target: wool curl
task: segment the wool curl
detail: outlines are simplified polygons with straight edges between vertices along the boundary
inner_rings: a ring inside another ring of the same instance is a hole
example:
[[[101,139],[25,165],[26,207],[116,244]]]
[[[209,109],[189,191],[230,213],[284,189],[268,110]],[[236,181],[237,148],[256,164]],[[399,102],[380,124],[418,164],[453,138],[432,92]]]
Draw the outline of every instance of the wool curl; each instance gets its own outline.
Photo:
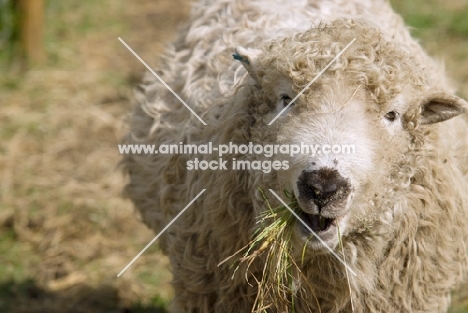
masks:
[[[354,312],[446,312],[450,299],[450,290],[466,276],[467,265],[468,173],[462,171],[457,155],[468,149],[468,142],[459,145],[454,153],[442,150],[442,144],[455,139],[449,126],[419,126],[420,110],[416,102],[425,91],[435,88],[453,90],[438,63],[431,59],[410,36],[400,17],[394,13],[386,1],[318,1],[314,4],[296,0],[288,10],[279,4],[266,1],[202,1],[194,8],[190,22],[163,57],[161,76],[209,125],[203,127],[189,111],[148,73],[136,95],[137,104],[129,122],[131,131],[122,141],[127,144],[204,144],[210,140],[213,144],[277,142],[277,133],[286,133],[305,121],[298,119],[290,124],[279,122],[268,128],[274,104],[273,86],[280,76],[290,79],[294,91],[298,92],[355,37],[357,41],[332,65],[318,82],[304,96],[303,101],[312,100],[328,83],[344,76],[356,86],[362,85],[367,100],[383,108],[405,89],[414,91],[411,107],[402,119],[411,140],[405,153],[394,160],[390,176],[381,182],[383,196],[370,199],[356,211],[363,222],[363,227],[343,239],[343,250],[349,264],[359,275],[347,284],[345,268],[333,256],[308,254],[303,259],[301,270],[307,284],[298,280],[292,294],[296,298],[294,312],[351,312],[351,296],[354,301]],[[209,161],[218,158],[212,155],[129,154],[124,156],[123,166],[130,179],[124,192],[134,203],[144,223],[158,233],[203,189],[207,190],[160,238],[159,244],[170,260],[175,296],[171,310],[175,313],[251,312],[254,304],[265,259],[260,256],[248,268],[242,264],[234,276],[232,263],[218,264],[249,243],[256,227],[256,220],[266,205],[257,188],[278,190],[277,173],[266,174],[260,171],[188,171],[185,162],[195,158]],[[237,44],[261,49],[260,80],[257,85],[230,56]],[[226,157],[241,160],[264,160],[261,156],[234,154]],[[466,124],[458,120],[450,125],[466,136]],[[292,312],[291,308],[270,308],[266,312]],[[281,18],[290,9],[293,19]],[[373,224],[370,232],[364,224]],[[267,200],[276,203],[270,195]]]
[[[375,100],[379,103],[387,103],[402,91],[398,88],[407,84],[420,87],[426,84],[424,74],[422,70],[418,73],[414,69],[421,68],[409,53],[398,48],[397,44],[388,41],[378,28],[368,22],[353,19],[345,20],[340,19],[327,24],[320,24],[304,32],[279,40],[274,40],[264,48],[261,61],[261,85],[265,86],[272,85],[278,73],[283,73],[291,78],[295,91],[299,92],[349,43],[355,38],[356,42],[349,47],[343,56],[335,61],[327,70],[327,74],[346,71],[348,80],[367,87]]]

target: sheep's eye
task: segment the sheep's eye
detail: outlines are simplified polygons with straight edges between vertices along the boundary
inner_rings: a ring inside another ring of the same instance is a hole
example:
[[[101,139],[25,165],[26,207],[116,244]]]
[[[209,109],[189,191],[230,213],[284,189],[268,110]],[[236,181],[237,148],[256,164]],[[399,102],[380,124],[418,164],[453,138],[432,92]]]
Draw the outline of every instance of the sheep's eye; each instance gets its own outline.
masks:
[[[288,95],[286,94],[282,94],[281,93],[280,98],[283,102],[283,106],[285,107],[290,103],[291,99],[292,98]]]
[[[385,117],[388,121],[393,122],[397,119],[398,113],[394,111],[389,111],[391,112],[386,113],[384,117]]]

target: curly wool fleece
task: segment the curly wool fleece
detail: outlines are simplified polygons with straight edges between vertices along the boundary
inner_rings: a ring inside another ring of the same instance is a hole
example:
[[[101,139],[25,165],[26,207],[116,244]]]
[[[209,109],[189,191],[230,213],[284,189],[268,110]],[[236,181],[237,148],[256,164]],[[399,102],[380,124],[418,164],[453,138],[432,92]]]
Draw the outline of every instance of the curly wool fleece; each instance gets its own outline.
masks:
[[[204,126],[150,74],[145,77],[131,121],[131,132],[123,141],[134,144],[202,144],[249,143],[344,142],[357,144],[356,155],[333,157],[302,155],[287,158],[290,169],[265,174],[261,171],[188,171],[185,163],[191,159],[212,160],[212,155],[125,155],[123,163],[131,180],[125,189],[147,225],[158,232],[174,218],[203,188],[207,190],[161,237],[160,246],[170,257],[175,293],[172,308],[173,313],[250,312],[253,308],[265,259],[256,258],[245,275],[242,265],[235,276],[229,264],[217,265],[250,242],[258,219],[265,208],[265,202],[258,189],[289,190],[300,200],[301,192],[297,186],[300,175],[326,168],[338,173],[349,185],[349,196],[332,210],[342,234],[342,249],[338,249],[338,237],[329,234],[327,244],[345,259],[357,275],[347,280],[344,265],[313,242],[307,243],[297,224],[291,242],[303,275],[291,285],[292,308],[266,307],[265,312],[351,312],[354,303],[354,312],[447,312],[451,289],[465,277],[467,268],[468,206],[468,122],[460,114],[467,110],[467,102],[455,96],[441,65],[430,58],[410,35],[402,20],[384,0],[286,1],[246,0],[205,0],[195,5],[190,22],[164,55],[161,76],[208,125]],[[267,126],[283,107],[285,95],[293,99],[354,37],[356,41],[330,67],[274,124]],[[231,155],[242,160],[266,160],[262,155]],[[313,206],[299,202],[306,216]],[[268,195],[270,203],[279,203],[273,196]]]

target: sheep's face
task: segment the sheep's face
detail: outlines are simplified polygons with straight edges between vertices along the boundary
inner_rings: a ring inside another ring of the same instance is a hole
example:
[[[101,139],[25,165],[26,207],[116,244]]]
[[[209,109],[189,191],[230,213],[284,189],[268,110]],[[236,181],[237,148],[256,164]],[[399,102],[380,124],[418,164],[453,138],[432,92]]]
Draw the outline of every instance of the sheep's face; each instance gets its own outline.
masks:
[[[299,203],[300,210],[299,215],[308,227],[298,221],[296,233],[305,240],[309,238],[311,229],[326,242],[332,245],[338,244],[338,230],[345,235],[362,229],[359,224],[364,220],[370,221],[365,214],[369,214],[369,207],[383,198],[392,201],[394,196],[388,185],[395,182],[395,171],[399,170],[395,165],[401,163],[410,146],[411,137],[405,129],[402,117],[408,110],[408,102],[403,95],[398,99],[382,107],[376,104],[361,84],[351,84],[337,73],[323,76],[321,82],[298,98],[291,108],[277,120],[275,143],[290,145],[309,146],[308,150],[295,155],[287,155],[289,169],[277,173],[278,186],[282,189],[292,190]],[[313,249],[323,249],[322,244],[315,240],[309,240],[309,246]],[[401,176],[399,184],[407,184],[408,176]],[[272,111],[277,115],[281,106]],[[285,98],[282,91],[277,97]],[[292,91],[291,99],[297,95]]]
[[[311,235],[312,230],[331,247],[337,247],[339,233],[345,238],[372,230],[376,223],[390,225],[395,206],[411,182],[412,175],[410,163],[416,146],[422,134],[418,126],[442,121],[462,113],[466,107],[466,103],[460,99],[442,92],[431,92],[426,90],[419,66],[406,54],[382,39],[378,31],[363,24],[340,30],[340,22],[326,31],[314,29],[296,37],[271,44],[265,51],[237,48],[236,53],[256,83],[253,89],[252,113],[257,121],[252,133],[256,141],[287,145],[298,145],[303,149],[300,154],[275,156],[287,160],[290,168],[276,172],[274,187],[293,191],[300,208],[298,214],[307,227],[298,221],[295,226],[296,237],[307,242],[310,249],[316,251],[324,251],[322,244]],[[341,50],[353,37],[357,39],[353,46],[332,64],[328,70],[307,89],[303,89]],[[293,99],[294,103],[271,124],[267,126]]]

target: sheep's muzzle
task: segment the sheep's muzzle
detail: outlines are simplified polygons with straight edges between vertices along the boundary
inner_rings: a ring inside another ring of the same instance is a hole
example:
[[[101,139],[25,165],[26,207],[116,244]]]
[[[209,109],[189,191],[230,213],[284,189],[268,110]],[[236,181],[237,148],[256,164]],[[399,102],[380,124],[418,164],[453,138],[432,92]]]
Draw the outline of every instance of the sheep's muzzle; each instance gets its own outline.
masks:
[[[336,169],[326,168],[310,171],[303,171],[299,177],[297,183],[298,193],[298,202],[301,209],[299,215],[306,225],[314,232],[324,239],[334,236],[337,221],[347,213],[346,209],[351,191],[351,187],[349,181],[342,176]],[[305,231],[310,233],[310,231],[306,231],[306,227],[303,227]]]

